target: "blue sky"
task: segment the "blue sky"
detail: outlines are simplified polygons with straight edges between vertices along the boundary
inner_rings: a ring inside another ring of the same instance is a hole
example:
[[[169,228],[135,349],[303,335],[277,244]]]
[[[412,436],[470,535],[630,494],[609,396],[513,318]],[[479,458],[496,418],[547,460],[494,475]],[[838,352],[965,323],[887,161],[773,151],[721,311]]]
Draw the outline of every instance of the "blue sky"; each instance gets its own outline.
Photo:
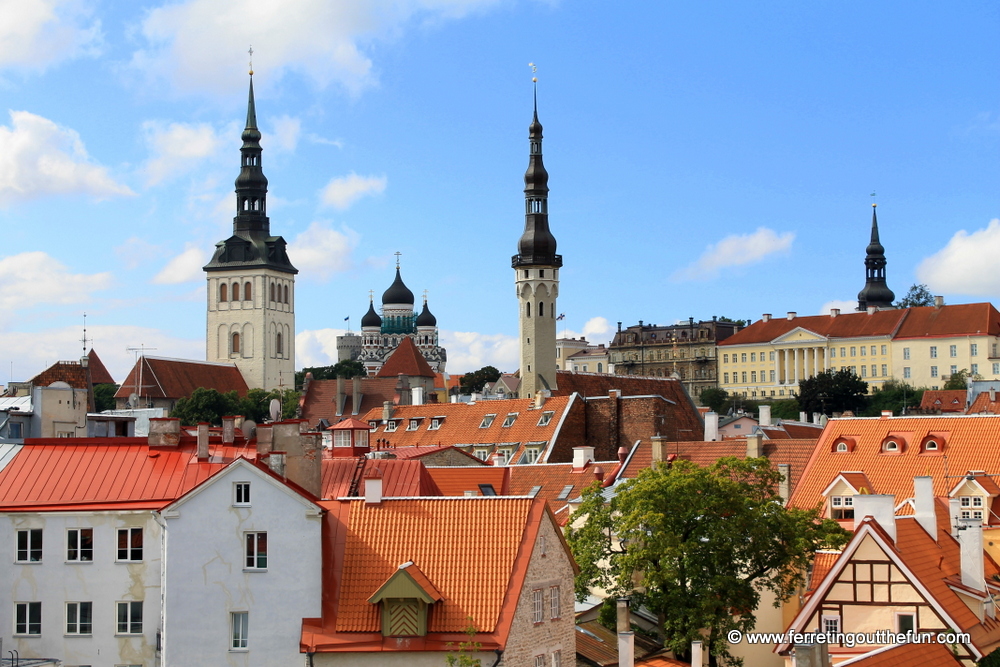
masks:
[[[860,288],[875,191],[890,286],[900,296],[917,281],[954,303],[1000,298],[1000,40],[1000,7],[994,2],[794,2],[624,3],[518,0],[183,0],[171,3],[70,0],[0,1],[0,215],[6,235],[0,247],[0,382],[29,378],[48,363],[80,356],[83,312],[96,349],[119,380],[134,360],[125,348],[144,344],[164,356],[204,358],[205,264],[215,243],[231,234],[240,132],[245,116],[248,47],[252,44],[272,232],[288,239],[297,278],[297,367],[329,363],[346,315],[357,327],[372,289],[378,298],[392,281],[393,252],[402,252],[403,279],[418,296],[426,289],[455,373],[490,364],[515,371],[517,319],[510,259],[523,226],[523,187],[534,61],[550,189],[550,223],[564,258],[559,307],[568,334],[607,343],[617,321],[663,323],[715,315],[757,319],[764,312],[814,314],[853,303]]]

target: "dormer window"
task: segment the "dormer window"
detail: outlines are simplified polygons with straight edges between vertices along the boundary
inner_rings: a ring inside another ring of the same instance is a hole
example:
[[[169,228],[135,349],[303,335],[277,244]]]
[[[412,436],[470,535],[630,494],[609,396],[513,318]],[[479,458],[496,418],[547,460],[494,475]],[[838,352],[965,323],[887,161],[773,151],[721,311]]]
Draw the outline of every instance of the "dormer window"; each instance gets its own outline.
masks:
[[[427,430],[439,430],[441,423],[441,418],[436,417],[431,419]]]
[[[414,431],[418,430],[419,426],[419,419],[409,419],[406,430],[409,431]]]
[[[937,451],[939,447],[938,448],[938,443],[934,440],[930,440],[925,443],[924,447],[925,451]]]
[[[945,447],[946,443],[946,439],[943,434],[930,434],[921,442],[921,453],[940,453]]]
[[[836,444],[836,448],[835,451],[838,452],[848,452],[848,446],[846,442],[840,442]]]
[[[831,518],[838,520],[847,520],[854,519],[853,496],[831,496],[830,500]]]
[[[381,634],[385,637],[406,637],[423,636],[427,635],[428,607],[444,598],[435,586],[412,561],[401,565],[367,601],[372,604],[381,604]]]
[[[893,440],[889,440],[883,444],[883,451],[888,452],[899,452],[899,444]]]
[[[373,432],[377,431],[378,427],[378,421],[372,420],[370,421],[369,422],[370,430]]]
[[[506,417],[502,425],[503,428],[509,427],[513,425],[516,420],[518,413],[509,413]]]
[[[881,446],[881,452],[889,454],[898,454],[906,450],[907,443],[904,437],[896,434],[891,434],[883,440]]]
[[[385,432],[395,432],[397,427],[397,421],[393,420],[389,420],[386,424],[385,428]]]
[[[553,411],[546,411],[542,413],[542,414],[538,422],[537,426],[542,427],[546,426],[550,423],[554,413]]]
[[[479,428],[487,428],[491,426],[496,416],[495,414],[489,414],[484,416],[480,425]]]
[[[984,497],[976,495],[974,496],[959,496],[961,511],[961,518],[966,519],[973,519],[982,520],[984,515],[983,509],[984,505]]]

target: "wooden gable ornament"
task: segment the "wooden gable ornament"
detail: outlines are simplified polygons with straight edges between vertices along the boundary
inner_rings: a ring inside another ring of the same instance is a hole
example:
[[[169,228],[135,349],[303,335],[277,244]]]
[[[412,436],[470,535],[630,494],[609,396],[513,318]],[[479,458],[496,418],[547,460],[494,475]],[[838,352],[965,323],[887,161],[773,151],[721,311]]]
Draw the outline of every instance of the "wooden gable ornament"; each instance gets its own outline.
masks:
[[[428,606],[443,599],[442,595],[430,581],[411,560],[400,566],[379,588],[367,601],[372,604],[382,603],[381,625],[383,637],[411,636],[426,636],[427,630]]]

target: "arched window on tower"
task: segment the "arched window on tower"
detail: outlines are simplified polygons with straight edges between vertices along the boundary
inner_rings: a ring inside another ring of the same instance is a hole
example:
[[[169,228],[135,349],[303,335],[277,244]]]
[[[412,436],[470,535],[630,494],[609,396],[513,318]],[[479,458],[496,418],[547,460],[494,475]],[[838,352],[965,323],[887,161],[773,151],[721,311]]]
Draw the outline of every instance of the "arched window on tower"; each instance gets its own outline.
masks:
[[[233,333],[231,339],[231,354],[240,354],[240,333]]]
[[[252,283],[249,281],[247,281],[244,286],[244,300],[248,301],[252,301]]]
[[[221,283],[219,290],[219,302],[226,302],[228,298],[228,285],[225,283]]]
[[[249,200],[245,198],[243,200],[243,210],[248,212],[249,208]]]
[[[275,284],[272,282],[270,285],[270,292],[269,296],[271,302],[275,302]]]
[[[530,302],[529,302],[525,304],[526,312],[526,317],[531,317],[531,313]]]
[[[276,355],[279,356],[283,355],[282,333],[276,333],[276,340],[275,345]]]
[[[539,302],[538,307],[538,317],[544,317],[544,302]]]
[[[289,292],[288,287],[286,284],[283,289],[283,300],[285,304],[289,304]]]
[[[239,283],[235,282],[232,285],[232,289],[231,293],[233,301],[238,301],[240,294],[240,287]]]
[[[255,211],[259,211],[260,209],[260,200],[255,198],[253,201],[253,210]]]

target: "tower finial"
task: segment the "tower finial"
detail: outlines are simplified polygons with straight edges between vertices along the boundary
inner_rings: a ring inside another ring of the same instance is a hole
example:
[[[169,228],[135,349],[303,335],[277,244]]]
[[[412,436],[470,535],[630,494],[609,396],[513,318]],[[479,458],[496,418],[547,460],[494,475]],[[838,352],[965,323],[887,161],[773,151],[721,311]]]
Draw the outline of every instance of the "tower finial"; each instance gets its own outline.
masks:
[[[398,251],[394,253],[396,257],[396,269],[398,270],[400,267],[400,260],[401,252]]]
[[[253,71],[252,58],[253,52],[252,45],[251,45],[248,52],[249,54],[249,74],[252,78],[254,72]]]

